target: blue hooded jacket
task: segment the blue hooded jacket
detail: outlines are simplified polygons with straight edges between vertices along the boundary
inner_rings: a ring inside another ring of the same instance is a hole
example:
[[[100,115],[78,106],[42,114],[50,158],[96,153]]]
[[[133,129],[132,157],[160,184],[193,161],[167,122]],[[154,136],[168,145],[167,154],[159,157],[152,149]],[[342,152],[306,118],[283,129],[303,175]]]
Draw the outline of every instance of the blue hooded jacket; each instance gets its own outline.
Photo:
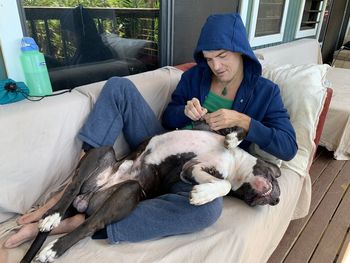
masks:
[[[164,127],[170,129],[181,128],[191,123],[191,119],[184,114],[184,109],[187,101],[195,97],[203,104],[206,97],[209,92],[213,73],[209,67],[202,53],[203,50],[226,50],[242,54],[244,67],[244,78],[236,94],[232,107],[233,110],[243,113],[251,117],[251,121],[248,133],[246,139],[239,145],[246,151],[251,143],[255,143],[263,150],[283,160],[291,160],[295,155],[297,151],[297,147],[295,131],[290,122],[288,113],[284,106],[280,95],[280,91],[277,85],[261,76],[262,67],[253,52],[246,36],[246,31],[239,14],[225,14],[223,15],[213,15],[209,16],[202,29],[194,54],[194,58],[197,65],[183,73],[180,81],[172,95],[172,98],[163,115],[162,120]]]

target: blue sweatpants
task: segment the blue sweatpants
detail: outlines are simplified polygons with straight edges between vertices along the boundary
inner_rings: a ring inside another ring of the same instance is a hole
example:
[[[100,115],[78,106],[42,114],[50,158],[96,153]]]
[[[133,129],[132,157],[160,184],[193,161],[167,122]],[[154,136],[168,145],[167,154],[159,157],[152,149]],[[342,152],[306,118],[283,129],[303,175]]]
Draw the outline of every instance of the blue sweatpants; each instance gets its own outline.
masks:
[[[177,182],[171,188],[169,193],[158,197],[140,202],[132,213],[120,221],[107,225],[107,232],[109,243],[117,243],[123,241],[135,242],[168,236],[194,232],[205,228],[213,224],[221,214],[223,201],[220,197],[207,204],[199,206],[194,206],[189,203],[189,193],[192,186],[182,182]],[[106,82],[96,103],[86,122],[80,131],[78,137],[84,142],[94,147],[113,145],[122,130],[125,138],[131,149],[135,149],[141,142],[150,137],[164,132],[164,129],[150,107],[131,81],[125,78],[113,77]]]

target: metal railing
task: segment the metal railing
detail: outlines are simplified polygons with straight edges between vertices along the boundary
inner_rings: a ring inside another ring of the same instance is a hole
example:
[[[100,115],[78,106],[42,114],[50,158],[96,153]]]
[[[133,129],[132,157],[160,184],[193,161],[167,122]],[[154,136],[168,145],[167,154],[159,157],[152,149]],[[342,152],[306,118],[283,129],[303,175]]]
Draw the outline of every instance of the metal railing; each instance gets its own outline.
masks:
[[[158,57],[158,41],[159,9],[153,8],[84,8],[95,23],[99,34],[108,32],[116,34],[124,38],[143,39],[151,41],[155,44],[144,50],[154,57]],[[70,38],[61,28],[63,21],[69,12],[73,12],[73,7],[25,7],[24,8],[27,26],[29,35],[34,38],[39,45],[43,53],[53,57],[59,61],[67,61],[74,51]]]

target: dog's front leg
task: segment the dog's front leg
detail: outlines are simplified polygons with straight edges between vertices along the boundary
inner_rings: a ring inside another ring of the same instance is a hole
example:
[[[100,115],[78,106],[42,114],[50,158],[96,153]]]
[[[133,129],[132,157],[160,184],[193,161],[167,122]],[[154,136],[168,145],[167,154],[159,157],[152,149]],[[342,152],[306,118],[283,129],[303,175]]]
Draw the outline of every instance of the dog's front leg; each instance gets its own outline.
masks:
[[[228,194],[231,189],[231,184],[227,180],[223,179],[223,175],[213,166],[207,165],[209,164],[202,163],[197,160],[192,160],[187,163],[184,166],[180,176],[182,180],[194,184],[193,188],[190,194],[190,203],[194,205],[201,205],[209,202],[217,198]]]
[[[227,149],[233,149],[237,147],[244,139],[245,138],[247,133],[246,132],[243,128],[237,126],[233,126],[235,127],[226,128],[219,130],[218,133],[225,136],[225,140],[224,145]]]
[[[114,221],[119,221],[128,215],[136,206],[139,202],[142,194],[141,186],[137,181],[129,180],[116,185],[115,186],[115,190],[111,195],[96,212],[95,212],[82,224],[70,233],[55,240],[46,246],[38,255],[35,259],[41,262],[52,262],[56,258],[60,257],[63,253],[80,240],[85,237],[90,236],[96,231],[101,229],[106,225]]]

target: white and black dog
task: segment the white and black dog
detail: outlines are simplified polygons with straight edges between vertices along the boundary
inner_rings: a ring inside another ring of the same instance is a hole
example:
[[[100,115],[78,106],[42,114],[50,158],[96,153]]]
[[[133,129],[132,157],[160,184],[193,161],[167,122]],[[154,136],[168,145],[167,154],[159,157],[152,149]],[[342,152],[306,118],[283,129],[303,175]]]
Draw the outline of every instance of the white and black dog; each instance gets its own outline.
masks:
[[[82,159],[77,167],[72,181],[67,187],[62,197],[57,204],[46,212],[39,224],[39,233],[21,262],[30,262],[34,257],[44,242],[49,232],[68,216],[66,212],[72,204],[79,213],[85,213],[89,218],[72,232],[50,243],[35,258],[41,262],[51,262],[80,240],[103,228],[107,224],[120,220],[129,214],[141,200],[154,197],[166,193],[171,185],[181,179],[194,185],[190,195],[190,203],[194,205],[201,205],[231,192],[251,206],[268,204],[274,205],[279,202],[280,190],[276,178],[280,176],[280,169],[275,165],[256,158],[236,146],[244,139],[245,135],[243,129],[235,127],[221,130],[220,134],[201,130],[178,130],[155,136],[143,144],[134,152],[122,160],[116,160],[114,151],[112,147],[102,147],[90,150]]]

